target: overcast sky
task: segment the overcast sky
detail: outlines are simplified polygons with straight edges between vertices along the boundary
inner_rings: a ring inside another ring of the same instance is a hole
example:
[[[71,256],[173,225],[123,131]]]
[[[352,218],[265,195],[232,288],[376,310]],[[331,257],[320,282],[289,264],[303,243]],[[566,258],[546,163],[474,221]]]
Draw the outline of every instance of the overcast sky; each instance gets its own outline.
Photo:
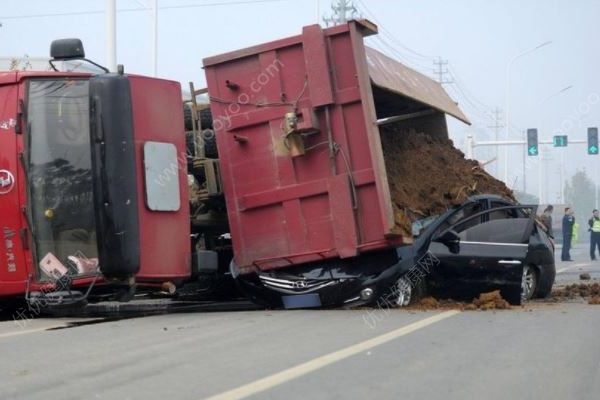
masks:
[[[451,135],[458,147],[464,150],[466,134],[471,131],[480,140],[492,140],[490,110],[498,106],[506,112],[506,97],[509,86],[510,139],[523,139],[522,129],[538,127],[541,139],[549,139],[556,133],[568,134],[571,140],[585,140],[587,126],[600,126],[600,54],[597,43],[600,36],[600,0],[418,0],[356,0],[355,4],[363,15],[380,25],[380,36],[368,39],[368,43],[424,73],[432,75],[434,57],[449,60],[449,68],[455,83],[444,85],[474,123],[472,128],[451,120]],[[265,0],[251,4],[208,5],[236,0],[159,0],[159,76],[180,81],[185,89],[190,80],[203,87],[205,81],[201,65],[202,58],[266,41],[300,33],[302,26],[315,23],[329,11],[330,0]],[[50,40],[65,37],[80,37],[84,42],[87,56],[101,63],[106,61],[104,0],[0,0],[0,56],[47,56]],[[142,9],[150,0],[117,0],[118,12],[118,63],[124,64],[128,72],[147,74],[152,73],[152,21],[150,12]],[[585,145],[571,145],[564,153],[567,177],[584,166],[595,179],[600,172],[600,156],[588,157]],[[561,151],[547,147],[542,183],[549,181],[546,192],[552,202],[558,201]],[[523,148],[511,147],[509,183],[517,189],[522,189]],[[539,158],[528,158],[527,163],[527,191],[537,195]],[[552,43],[515,60],[511,65],[511,80],[507,81],[507,67],[513,57],[548,41]],[[482,148],[475,153],[483,162],[494,155]],[[33,17],[42,14],[58,14],[83,12],[77,15]],[[499,171],[502,178],[503,165],[501,161]],[[197,7],[168,8],[189,5]],[[492,163],[489,171],[496,172]]]

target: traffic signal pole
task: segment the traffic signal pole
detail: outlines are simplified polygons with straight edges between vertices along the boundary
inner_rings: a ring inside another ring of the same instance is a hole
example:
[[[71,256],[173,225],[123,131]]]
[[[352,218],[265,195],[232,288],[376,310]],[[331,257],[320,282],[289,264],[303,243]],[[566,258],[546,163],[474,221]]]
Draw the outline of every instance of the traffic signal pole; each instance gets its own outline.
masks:
[[[474,150],[476,147],[495,146],[523,146],[527,147],[528,143],[527,140],[509,140],[487,141],[476,141],[473,135],[467,135],[467,158],[474,159]],[[538,140],[538,151],[535,156],[539,157],[538,184],[538,196],[540,204],[543,204],[542,177],[542,156],[541,145],[554,145],[554,140]],[[568,144],[588,144],[588,140],[569,140]],[[598,208],[598,184],[596,184],[596,208]],[[561,182],[561,188],[563,188],[564,183]],[[561,198],[564,196],[561,192]],[[504,183],[508,185],[508,181]]]

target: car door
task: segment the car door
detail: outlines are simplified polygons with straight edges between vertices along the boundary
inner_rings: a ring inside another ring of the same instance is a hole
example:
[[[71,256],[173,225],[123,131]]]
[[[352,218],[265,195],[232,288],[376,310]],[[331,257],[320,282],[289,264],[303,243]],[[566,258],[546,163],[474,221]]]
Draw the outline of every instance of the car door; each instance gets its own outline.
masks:
[[[446,227],[442,226],[440,230],[433,235],[429,250],[439,261],[432,276],[432,285],[442,288],[458,290],[460,295],[470,296],[486,291],[500,289],[504,297],[512,303],[518,304],[520,300],[521,283],[523,266],[528,252],[530,238],[533,231],[535,211],[527,213],[517,211],[531,208],[531,206],[506,206],[486,210],[466,217]],[[449,243],[447,238],[455,238],[454,243]]]

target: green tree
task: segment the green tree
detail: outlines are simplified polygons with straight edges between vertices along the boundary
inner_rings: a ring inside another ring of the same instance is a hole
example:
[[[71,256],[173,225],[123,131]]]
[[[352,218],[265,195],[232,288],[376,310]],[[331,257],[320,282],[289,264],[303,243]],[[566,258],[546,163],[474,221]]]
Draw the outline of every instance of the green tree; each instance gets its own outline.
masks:
[[[576,219],[580,226],[579,234],[580,240],[585,238],[582,234],[587,231],[587,221],[591,215],[595,205],[595,185],[589,177],[584,169],[577,171],[570,180],[565,183],[565,198],[566,204],[574,209]]]

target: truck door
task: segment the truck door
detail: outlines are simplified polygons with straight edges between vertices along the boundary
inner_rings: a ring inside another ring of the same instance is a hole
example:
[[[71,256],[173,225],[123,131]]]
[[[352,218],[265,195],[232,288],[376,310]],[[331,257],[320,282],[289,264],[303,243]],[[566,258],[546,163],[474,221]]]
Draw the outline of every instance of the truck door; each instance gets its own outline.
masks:
[[[89,120],[89,82],[85,79],[32,79],[26,83],[27,117],[27,131],[25,135],[25,167],[28,184],[27,190],[36,265],[43,264],[52,269],[59,268],[62,273],[73,257],[79,260],[97,260],[98,250],[93,202],[92,165]],[[83,270],[72,270],[74,274],[83,273]],[[43,272],[39,278],[45,278]]]
[[[487,210],[472,215],[438,231],[434,236],[429,249],[440,261],[432,276],[436,286],[443,287],[452,287],[461,291],[467,296],[486,291],[500,289],[507,300],[518,305],[520,300],[522,272],[534,224],[533,216],[535,212],[518,212],[532,207],[520,206],[509,206]],[[457,239],[453,244],[446,241],[453,236]]]

